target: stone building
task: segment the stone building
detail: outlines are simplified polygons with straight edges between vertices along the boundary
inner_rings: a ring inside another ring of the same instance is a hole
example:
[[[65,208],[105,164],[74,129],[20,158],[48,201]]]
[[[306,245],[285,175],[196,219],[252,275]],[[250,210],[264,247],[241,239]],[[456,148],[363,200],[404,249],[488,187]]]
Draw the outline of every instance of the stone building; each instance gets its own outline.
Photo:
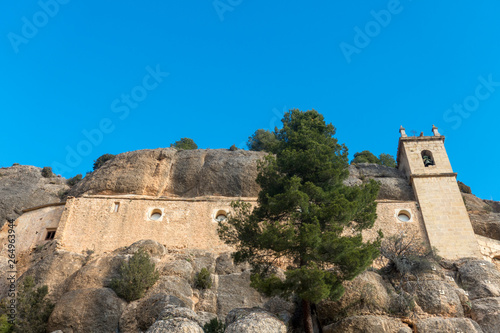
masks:
[[[199,249],[219,253],[229,249],[217,236],[217,221],[225,218],[230,212],[230,201],[240,200],[256,204],[256,183],[239,185],[239,196],[222,195],[213,190],[200,195],[174,195],[163,189],[176,186],[170,184],[160,172],[171,172],[174,152],[164,149],[147,151],[156,156],[149,176],[140,177],[148,179],[144,189],[150,188],[150,183],[158,183],[160,190],[154,189],[145,192],[125,193],[114,193],[108,188],[86,192],[81,195],[70,196],[65,203],[47,205],[26,210],[16,221],[19,251],[27,251],[50,240],[56,240],[59,247],[75,252],[92,251],[99,253],[109,252],[142,239],[153,239],[171,249]],[[485,237],[480,237],[481,247],[474,232],[444,146],[444,138],[433,125],[433,136],[408,137],[401,126],[397,158],[398,170],[387,168],[383,171],[391,175],[369,174],[369,166],[351,166],[348,184],[355,185],[363,182],[366,174],[368,178],[381,179],[383,192],[389,178],[401,183],[409,189],[397,194],[379,196],[377,210],[378,217],[373,229],[363,231],[364,239],[373,239],[381,229],[385,236],[402,232],[412,234],[422,242],[436,248],[441,256],[451,259],[461,257],[480,257],[487,247],[497,246]],[[228,178],[224,167],[213,168],[211,176],[197,169],[199,182],[208,181],[212,176],[218,179]],[[202,154],[204,166],[209,153],[205,149],[184,154]],[[223,152],[241,155],[226,155],[229,160],[250,152]],[[121,183],[117,180],[106,179],[102,184]],[[254,155],[253,163],[263,155]],[[492,257],[491,250],[487,255]]]

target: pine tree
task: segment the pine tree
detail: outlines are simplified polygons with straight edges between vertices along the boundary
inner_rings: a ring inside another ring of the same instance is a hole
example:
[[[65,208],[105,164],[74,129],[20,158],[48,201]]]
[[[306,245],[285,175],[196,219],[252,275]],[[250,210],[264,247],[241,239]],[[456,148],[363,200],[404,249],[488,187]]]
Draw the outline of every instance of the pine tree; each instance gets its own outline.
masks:
[[[312,333],[311,304],[326,299],[339,299],[343,293],[342,282],[353,278],[367,268],[379,254],[380,238],[373,242],[363,243],[360,230],[373,226],[376,216],[376,198],[378,191],[378,184],[372,181],[359,187],[348,187],[342,184],[348,175],[348,161],[347,148],[334,138],[335,129],[332,124],[326,124],[322,115],[313,110],[304,112],[295,109],[286,113],[283,119],[283,128],[275,133],[278,140],[274,155],[269,155],[259,164],[257,182],[261,188],[258,198],[258,204],[253,210],[249,203],[233,202],[234,213],[219,225],[219,234],[224,241],[236,248],[234,256],[236,262],[249,262],[252,267],[251,286],[269,296],[289,297],[294,294],[301,298],[305,331]],[[285,279],[280,279],[272,272],[277,262],[286,262]],[[355,231],[353,236],[342,236],[343,230],[348,226]]]

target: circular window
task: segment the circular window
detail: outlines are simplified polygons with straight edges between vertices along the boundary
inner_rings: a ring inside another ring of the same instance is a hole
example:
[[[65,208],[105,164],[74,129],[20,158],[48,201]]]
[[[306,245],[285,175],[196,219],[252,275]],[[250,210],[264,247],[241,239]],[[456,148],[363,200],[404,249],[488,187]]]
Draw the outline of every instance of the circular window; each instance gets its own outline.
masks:
[[[156,221],[161,219],[162,215],[162,214],[161,210],[157,209],[156,209],[152,211],[150,216],[149,219],[152,220]]]
[[[409,222],[411,220],[411,216],[410,212],[409,212],[405,210],[400,210],[397,216],[397,217],[399,221],[404,222]]]
[[[221,222],[227,219],[227,213],[225,211],[221,210],[217,212],[215,219],[217,222]]]

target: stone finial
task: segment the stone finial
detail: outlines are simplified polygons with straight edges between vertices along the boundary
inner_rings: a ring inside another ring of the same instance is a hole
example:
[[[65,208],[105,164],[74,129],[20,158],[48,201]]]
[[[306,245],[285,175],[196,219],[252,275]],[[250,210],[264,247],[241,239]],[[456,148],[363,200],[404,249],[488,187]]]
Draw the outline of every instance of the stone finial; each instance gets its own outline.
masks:
[[[407,137],[406,133],[405,132],[405,127],[404,129],[402,125],[401,124],[399,131],[401,135],[401,137]]]
[[[435,125],[432,125],[432,131],[435,137],[436,136],[440,136],[440,132],[439,134],[438,129]]]

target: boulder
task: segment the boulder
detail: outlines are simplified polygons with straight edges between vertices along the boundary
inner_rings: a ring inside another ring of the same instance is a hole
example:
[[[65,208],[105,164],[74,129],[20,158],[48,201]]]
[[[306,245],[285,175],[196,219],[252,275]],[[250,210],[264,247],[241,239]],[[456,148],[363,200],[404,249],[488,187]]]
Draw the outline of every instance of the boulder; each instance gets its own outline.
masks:
[[[130,254],[134,254],[140,250],[138,249],[142,249],[146,252],[152,257],[160,257],[164,256],[167,252],[166,247],[156,241],[152,240],[141,240],[134,243],[128,247],[126,248],[125,253]]]
[[[85,260],[85,256],[71,252],[69,252],[62,250],[55,250],[57,251],[45,253],[42,258],[31,265],[25,273],[19,278],[22,280],[27,276],[32,276],[37,285],[47,285],[49,290],[49,296],[53,302],[54,301],[60,298],[66,290],[68,285],[70,282],[72,277],[84,264]]]
[[[15,219],[22,214],[22,210],[47,204],[60,202],[60,193],[69,190],[70,187],[66,184],[66,179],[59,176],[48,178],[44,178],[41,174],[42,169],[34,166],[17,165],[7,168],[0,168],[0,229],[8,219]]]
[[[365,271],[351,281],[344,282],[345,291],[344,295],[337,301],[323,301],[317,305],[318,317],[321,323],[325,325],[338,321],[342,317],[366,312],[377,313],[388,313],[391,302],[391,296],[388,291],[395,293],[390,283],[385,282],[381,276],[374,272],[370,271]]]
[[[455,264],[458,266],[459,280],[463,289],[469,292],[469,297],[471,300],[480,298],[493,297],[500,297],[500,273],[492,263],[483,260],[467,259],[462,259]]]
[[[249,308],[232,309],[226,317],[226,333],[252,333],[256,332],[263,333],[286,333],[287,331],[285,324],[276,317],[268,312],[258,308],[247,309]]]
[[[120,255],[103,255],[105,256],[100,256],[93,259],[90,257],[88,262],[79,270],[73,275],[67,286],[67,291],[89,288],[96,288],[109,287],[112,279],[120,277],[120,268],[125,257]]]
[[[136,316],[137,326],[140,330],[144,331],[148,329],[162,314],[169,306],[174,306],[185,307],[185,304],[181,300],[174,296],[168,295],[165,292],[153,295],[145,299],[141,299],[135,308],[136,310]]]
[[[221,275],[236,273],[240,273],[244,271],[250,269],[249,264],[245,263],[240,263],[242,264],[235,265],[231,253],[227,252],[220,255],[216,260],[215,273]]]
[[[166,263],[162,269],[162,275],[167,275],[167,276],[171,275],[178,276],[184,279],[189,280],[193,279],[193,269],[192,264],[188,261],[184,259],[179,259],[181,260],[176,260]]]
[[[193,292],[190,283],[186,280],[177,276],[160,276],[159,280],[147,291],[146,298],[156,294],[163,293],[174,296],[181,300],[189,309],[194,309]]]
[[[121,299],[115,294],[113,290],[106,288],[98,289],[84,289],[71,291],[63,295],[56,305],[49,319],[48,326],[48,331],[61,330],[65,332],[71,332],[75,333],[84,332],[90,332],[115,333],[118,329],[119,320],[122,312],[126,306],[126,302]]]
[[[216,284],[217,304],[217,313],[219,317],[224,317],[233,309],[243,307],[250,307],[261,306],[268,300],[253,288],[250,285],[250,271],[244,271],[246,272],[219,276]]]
[[[410,281],[405,288],[409,293],[416,295],[416,302],[424,312],[441,316],[450,317],[464,317],[464,312],[459,295],[454,287],[447,283],[442,281],[432,280],[428,280],[426,281]]]
[[[367,315],[363,316],[356,316],[348,317],[336,323],[323,327],[323,333],[356,333],[360,332],[373,333],[413,333],[412,329],[398,319],[385,316],[380,316]]]
[[[203,329],[195,322],[191,320],[184,318],[174,318],[172,319],[164,320],[160,320],[154,323],[145,333],[204,333]]]
[[[268,153],[241,150],[231,151],[224,149],[216,149],[178,150],[171,148],[153,149],[149,149],[123,153],[116,156],[72,188],[69,195],[78,196],[85,194],[136,194],[140,195],[193,197],[209,195],[214,195],[235,197],[240,196],[252,197],[258,194],[259,188],[255,181],[257,174],[256,163]]]
[[[482,329],[484,333],[498,333],[500,326],[500,297],[488,297],[490,298],[477,299],[472,301],[471,318],[479,324]]]
[[[421,333],[428,333],[445,332],[454,333],[458,332],[475,333],[482,333],[483,331],[479,325],[474,321],[468,318],[446,318],[434,317],[417,321],[415,327],[416,325],[416,332]]]

